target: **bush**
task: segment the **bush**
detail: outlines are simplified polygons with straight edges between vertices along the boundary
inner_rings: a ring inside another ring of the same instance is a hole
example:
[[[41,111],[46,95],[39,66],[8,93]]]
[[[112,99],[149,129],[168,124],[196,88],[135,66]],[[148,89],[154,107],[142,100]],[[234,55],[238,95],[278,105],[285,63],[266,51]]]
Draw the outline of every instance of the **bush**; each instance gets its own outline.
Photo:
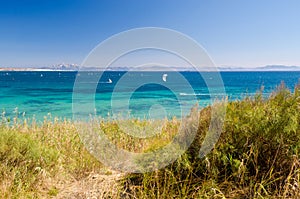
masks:
[[[198,157],[202,142],[209,125],[211,110],[211,106],[201,110],[201,116],[199,126],[198,133],[194,142],[188,151],[178,160],[167,168],[151,173],[130,175],[125,184],[130,194],[136,197],[147,198],[147,194],[153,198],[188,198],[199,197],[203,198],[220,197],[246,198],[269,197],[291,197],[296,198],[300,196],[299,184],[300,174],[299,154],[300,144],[300,131],[299,127],[300,121],[300,90],[297,86],[293,94],[281,84],[276,92],[272,93],[268,99],[263,99],[261,92],[253,97],[248,97],[241,101],[229,102],[227,106],[224,130],[214,148],[207,156],[201,159]]]
[[[58,157],[58,152],[52,149],[42,145],[34,140],[30,134],[20,133],[14,130],[6,128],[1,128],[0,133],[0,163],[1,161],[0,173],[1,185],[6,192],[6,194],[10,194],[15,193],[15,196],[21,195],[27,192],[33,191],[39,188],[40,182],[44,180],[46,176],[46,171],[50,171],[57,161]]]

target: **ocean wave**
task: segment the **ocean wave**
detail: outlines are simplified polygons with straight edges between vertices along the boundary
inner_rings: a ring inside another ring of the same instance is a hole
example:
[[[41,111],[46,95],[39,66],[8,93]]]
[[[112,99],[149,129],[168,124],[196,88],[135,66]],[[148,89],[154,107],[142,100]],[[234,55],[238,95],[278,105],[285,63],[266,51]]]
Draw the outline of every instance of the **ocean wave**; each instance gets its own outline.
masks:
[[[183,96],[210,96],[210,94],[198,93],[181,93],[178,95]]]
[[[179,93],[180,96],[223,96],[226,94],[218,93]]]

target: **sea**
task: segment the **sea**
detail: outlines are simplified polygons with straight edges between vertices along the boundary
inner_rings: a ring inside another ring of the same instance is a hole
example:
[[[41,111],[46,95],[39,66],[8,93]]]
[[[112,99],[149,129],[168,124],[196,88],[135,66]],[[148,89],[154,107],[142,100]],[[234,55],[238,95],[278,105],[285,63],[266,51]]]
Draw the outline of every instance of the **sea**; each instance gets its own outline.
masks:
[[[260,91],[264,97],[268,97],[282,82],[292,91],[299,81],[300,76],[300,72],[213,72],[172,72],[168,71],[150,72],[144,72],[108,71],[104,72],[86,71],[0,71],[0,112],[4,118],[34,119],[41,122],[46,119],[51,120],[55,118],[62,120],[66,119],[70,120],[92,116],[104,118],[158,118],[163,118],[182,117],[188,114],[191,108],[196,104],[201,108],[209,105],[218,101],[227,99],[230,101],[239,100],[256,94]]]

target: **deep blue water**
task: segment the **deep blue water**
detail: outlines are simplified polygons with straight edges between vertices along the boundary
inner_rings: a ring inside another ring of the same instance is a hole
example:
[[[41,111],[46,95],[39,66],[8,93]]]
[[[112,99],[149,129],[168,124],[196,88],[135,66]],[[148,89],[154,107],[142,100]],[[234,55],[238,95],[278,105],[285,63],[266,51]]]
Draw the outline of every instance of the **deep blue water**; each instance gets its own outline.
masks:
[[[283,81],[292,90],[297,83],[300,77],[300,72],[220,72],[226,94],[222,92],[222,82],[217,81],[217,73],[206,72],[202,73],[204,80],[198,72],[132,72],[128,73],[124,72],[105,72],[98,82],[99,73],[95,72],[81,72],[79,76],[77,72],[10,72],[0,72],[0,109],[6,116],[13,117],[16,113],[16,108],[21,118],[24,116],[30,118],[34,117],[38,120],[43,120],[44,116],[49,116],[63,118],[73,119],[73,109],[77,115],[89,113],[104,117],[119,115],[129,115],[133,117],[145,117],[156,118],[176,116],[179,117],[183,114],[187,114],[193,104],[198,103],[202,106],[206,106],[216,99],[222,98],[226,95],[230,100],[234,100],[243,98],[247,95],[253,95],[263,86],[264,95],[267,96]],[[166,81],[163,81],[162,74],[167,74]],[[77,82],[74,90],[75,78]],[[206,83],[209,82],[209,89]],[[91,104],[95,102],[95,107]]]

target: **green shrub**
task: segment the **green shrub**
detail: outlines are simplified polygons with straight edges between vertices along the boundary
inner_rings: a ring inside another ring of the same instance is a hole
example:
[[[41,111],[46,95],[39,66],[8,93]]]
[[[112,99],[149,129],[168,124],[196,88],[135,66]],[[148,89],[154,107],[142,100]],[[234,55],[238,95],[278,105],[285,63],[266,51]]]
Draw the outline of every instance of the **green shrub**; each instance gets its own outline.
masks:
[[[200,119],[198,132],[195,141],[187,152],[173,164],[166,168],[155,172],[143,174],[134,174],[130,175],[125,183],[130,195],[139,198],[147,198],[147,194],[152,198],[191,198],[196,197],[203,198],[210,198],[214,197],[219,198],[230,197],[234,198],[281,197],[291,197],[296,198],[300,196],[299,184],[300,174],[299,154],[300,144],[300,91],[298,86],[292,94],[283,84],[265,100],[260,93],[253,97],[248,97],[243,100],[231,102],[227,103],[226,116],[223,131],[213,150],[205,157],[201,159],[198,157],[202,142],[209,126],[211,111],[211,106],[200,111]]]
[[[2,184],[2,186],[8,186],[4,188],[12,193],[20,194],[33,191],[38,188],[39,184],[45,177],[46,171],[50,171],[56,163],[58,159],[58,152],[52,149],[42,145],[38,142],[29,134],[24,133],[20,133],[14,130],[6,128],[0,128],[0,160],[1,164],[0,171],[0,177],[1,181],[7,185]]]

